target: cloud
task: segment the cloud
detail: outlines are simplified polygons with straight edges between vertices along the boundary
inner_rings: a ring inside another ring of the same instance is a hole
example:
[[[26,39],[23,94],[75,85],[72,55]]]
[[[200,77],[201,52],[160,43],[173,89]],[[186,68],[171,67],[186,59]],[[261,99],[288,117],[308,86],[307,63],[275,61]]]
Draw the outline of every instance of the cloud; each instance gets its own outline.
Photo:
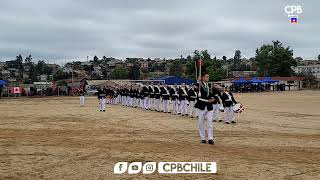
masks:
[[[3,0],[0,7],[0,60],[12,59],[19,53],[25,55],[32,54],[35,59],[44,59],[49,61],[80,60],[85,60],[88,54],[92,59],[93,55],[123,58],[128,57],[151,57],[172,58],[190,54],[196,49],[208,49],[212,56],[222,57],[223,56],[232,57],[235,50],[239,49],[245,57],[254,56],[255,49],[266,43],[271,43],[272,40],[280,40],[284,45],[293,48],[296,56],[300,56],[306,59],[314,58],[320,53],[319,49],[320,39],[318,35],[320,28],[318,21],[319,16],[314,7],[318,7],[320,3],[316,0],[304,1],[280,1],[276,0],[266,1],[253,1],[249,0],[237,1],[228,0],[224,1],[212,0],[197,1],[193,0],[177,0],[173,1],[165,0],[123,0],[119,1],[113,0],[63,0],[49,1],[33,0],[27,1]],[[284,12],[283,7],[293,4],[302,4],[303,12],[297,25],[290,24],[289,19]]]

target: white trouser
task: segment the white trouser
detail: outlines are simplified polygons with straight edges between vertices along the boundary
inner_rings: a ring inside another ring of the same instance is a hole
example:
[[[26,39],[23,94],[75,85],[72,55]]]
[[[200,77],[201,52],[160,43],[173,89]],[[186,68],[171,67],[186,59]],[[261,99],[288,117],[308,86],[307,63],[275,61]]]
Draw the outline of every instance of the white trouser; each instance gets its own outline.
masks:
[[[169,112],[169,100],[162,100],[162,108],[163,112]]]
[[[224,109],[226,114],[225,115],[225,122],[229,122],[231,119],[231,121],[235,121],[235,115],[233,110],[233,106],[229,106],[231,107],[225,107],[225,109]]]
[[[153,110],[153,107],[154,103],[153,105],[154,101],[154,98],[149,98],[148,108],[152,110]]]
[[[126,101],[126,96],[122,96],[122,100],[120,101],[122,101],[122,105],[125,105]]]
[[[187,114],[187,107],[188,109],[187,101],[185,100],[181,100],[180,103],[180,113],[183,115]]]
[[[84,106],[85,104],[85,97],[84,96],[80,96],[80,106]]]
[[[140,99],[140,108],[144,108],[144,99]]]
[[[145,97],[144,100],[144,107],[145,109],[149,109],[149,97]]]
[[[153,106],[156,111],[160,111],[160,99],[154,99],[154,105]]]
[[[177,114],[179,111],[179,100],[177,99],[175,100],[173,100],[172,103],[172,112],[173,114]]]
[[[220,112],[219,108],[220,104],[213,104],[213,120],[217,120],[216,121],[220,120]]]
[[[129,100],[129,106],[134,106],[134,98],[130,97]]]
[[[213,140],[213,126],[212,119],[213,111],[208,111],[207,108],[206,106],[204,110],[198,110],[199,112],[199,132],[201,140],[205,140],[205,122],[207,119],[208,136],[208,140]]]
[[[130,103],[132,98],[128,96],[126,99],[126,106],[130,106]]]
[[[100,100],[99,98],[99,109],[100,111],[105,110],[106,104],[105,98],[101,98]]]
[[[196,108],[194,107],[195,105],[195,101],[190,101],[189,104],[189,116],[194,117],[198,116],[197,115],[196,112]]]

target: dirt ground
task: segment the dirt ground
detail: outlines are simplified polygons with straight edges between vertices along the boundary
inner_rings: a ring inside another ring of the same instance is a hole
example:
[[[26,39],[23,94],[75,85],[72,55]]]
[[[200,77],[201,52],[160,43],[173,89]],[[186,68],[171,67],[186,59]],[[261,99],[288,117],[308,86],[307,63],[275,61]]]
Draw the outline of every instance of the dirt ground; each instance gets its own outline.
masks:
[[[186,117],[182,117],[115,105],[107,105],[107,112],[98,112],[96,97],[86,97],[86,107],[79,107],[79,97],[26,98],[8,99],[0,99],[0,179],[147,179],[294,179],[320,179],[320,92],[310,91],[300,91],[298,92],[286,92],[255,94],[236,94],[236,99],[245,105],[245,112],[236,116],[237,120],[237,125],[227,125],[223,123],[214,123],[215,145],[200,144],[198,133],[198,120]],[[113,175],[113,165],[120,161],[126,161],[130,162],[139,161],[171,162],[202,161],[212,161],[217,162],[218,174],[185,174],[161,175],[157,173],[146,175]]]

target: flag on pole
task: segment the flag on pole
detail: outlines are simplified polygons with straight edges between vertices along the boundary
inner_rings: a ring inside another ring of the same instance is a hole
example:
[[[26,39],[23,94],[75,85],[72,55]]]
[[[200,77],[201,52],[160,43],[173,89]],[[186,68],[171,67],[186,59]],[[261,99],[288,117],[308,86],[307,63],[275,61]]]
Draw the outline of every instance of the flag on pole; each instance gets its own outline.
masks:
[[[203,65],[203,60],[201,59],[200,58],[197,62],[197,66],[200,67],[204,66]]]

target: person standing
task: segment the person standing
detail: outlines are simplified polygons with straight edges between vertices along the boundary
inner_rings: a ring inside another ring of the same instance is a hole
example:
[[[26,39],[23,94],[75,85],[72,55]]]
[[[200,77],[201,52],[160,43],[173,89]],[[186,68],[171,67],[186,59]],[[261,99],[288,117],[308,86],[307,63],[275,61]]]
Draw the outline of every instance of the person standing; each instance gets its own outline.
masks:
[[[164,84],[161,88],[162,105],[162,109],[164,113],[168,113],[170,112],[169,109],[169,102],[170,92],[169,92],[167,84]]]
[[[187,93],[188,95],[189,107],[188,111],[190,112],[188,112],[190,117],[192,118],[196,117],[196,108],[193,106],[195,106],[195,102],[197,98],[197,94],[195,90],[196,90],[196,85],[192,85],[194,86],[190,88]]]
[[[149,105],[148,109],[152,111],[154,110],[154,104],[155,96],[153,82],[149,87],[149,101],[148,105]]]
[[[99,86],[98,91],[99,106],[99,110],[102,112],[105,112],[106,100],[105,102],[106,95],[104,89],[101,89]]]
[[[80,98],[80,107],[83,107],[85,105],[85,101],[84,92],[83,88],[80,88],[79,92]]]
[[[160,83],[156,86],[154,86],[154,92],[155,96],[154,94],[155,98],[154,103],[154,107],[157,112],[160,112],[160,96],[161,98],[160,91]]]
[[[212,103],[213,107],[213,120],[214,122],[218,121],[220,122],[223,120],[220,120],[220,112],[219,108],[220,104],[220,99],[219,99],[221,96],[220,92],[216,87],[212,86],[212,92],[214,100]]]
[[[222,99],[225,112],[226,113],[225,118],[225,123],[228,124],[231,119],[231,123],[236,123],[235,120],[235,114],[233,110],[233,105],[237,103],[233,96],[233,95],[230,91],[229,87],[225,87],[224,92],[222,95]]]
[[[195,106],[198,109],[199,113],[198,112],[199,118],[199,133],[200,135],[201,143],[206,143],[205,132],[205,121],[207,121],[208,143],[210,144],[214,144],[213,133],[213,122],[212,124],[213,108],[212,103],[215,99],[212,99],[212,94],[209,88],[208,83],[209,79],[209,75],[205,73],[206,74],[201,75],[201,80],[199,83],[199,87],[198,100]]]
[[[179,97],[177,88],[177,84],[176,84],[170,89],[170,93],[172,104],[172,114],[178,114],[179,110],[179,100],[178,102]]]
[[[179,87],[178,95],[179,93],[180,107],[180,112],[182,116],[186,115],[187,113],[187,106],[188,108],[187,101],[187,95],[188,97],[187,91],[185,85],[185,83],[182,83],[180,89]]]
[[[143,85],[143,90],[142,91],[144,95],[143,98],[144,96],[144,107],[147,111],[149,108],[149,95],[150,95],[148,86],[146,84],[144,87]]]

